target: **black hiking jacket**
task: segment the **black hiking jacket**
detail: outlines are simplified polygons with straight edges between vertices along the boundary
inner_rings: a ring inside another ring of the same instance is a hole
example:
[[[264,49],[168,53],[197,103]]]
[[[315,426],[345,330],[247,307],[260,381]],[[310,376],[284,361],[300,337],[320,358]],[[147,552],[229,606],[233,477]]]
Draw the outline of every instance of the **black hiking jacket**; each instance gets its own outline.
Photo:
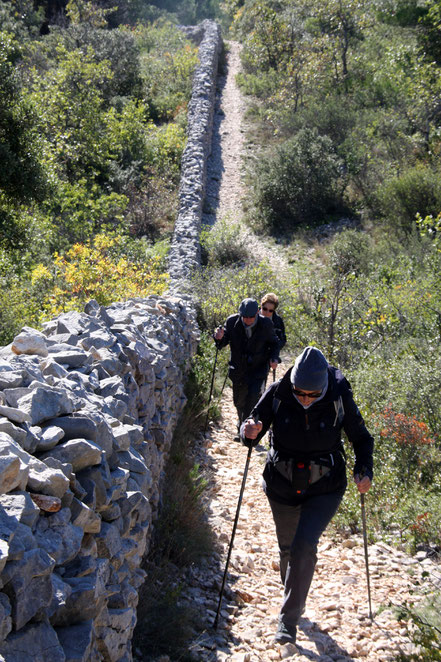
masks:
[[[258,315],[256,324],[253,328],[252,336],[248,340],[240,315],[236,314],[227,318],[224,328],[224,337],[220,340],[215,340],[216,346],[220,349],[230,344],[229,376],[233,382],[242,382],[249,383],[257,379],[266,379],[269,369],[269,360],[278,361],[279,349],[279,342],[272,321],[268,318]]]
[[[251,416],[257,416],[264,425],[256,441],[261,440],[272,424],[271,443],[264,471],[264,490],[269,497],[282,503],[296,504],[309,495],[320,494],[346,489],[346,478],[345,457],[341,435],[343,429],[354,449],[355,455],[354,474],[363,472],[372,479],[373,461],[373,439],[366,427],[360,412],[354,401],[350,385],[339,369],[329,365],[328,370],[328,387],[324,397],[305,410],[293,395],[290,377],[291,367],[282,379],[272,384],[265,392],[252,411]],[[292,458],[297,462],[319,461],[323,457],[332,465],[330,472],[308,487],[305,493],[300,497],[294,492],[290,483],[275,467],[276,463]]]
[[[275,329],[275,331],[279,341],[279,351],[285,346],[287,340],[286,337],[285,328],[283,320],[281,316],[274,312],[271,318]]]

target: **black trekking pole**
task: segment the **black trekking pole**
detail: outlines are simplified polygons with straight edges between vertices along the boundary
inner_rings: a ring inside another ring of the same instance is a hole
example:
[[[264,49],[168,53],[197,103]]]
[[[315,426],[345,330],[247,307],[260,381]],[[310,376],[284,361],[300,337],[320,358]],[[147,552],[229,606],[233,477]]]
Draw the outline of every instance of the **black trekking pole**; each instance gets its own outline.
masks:
[[[213,626],[215,630],[217,628],[219,615],[220,613],[223,594],[227,575],[228,567],[232,550],[233,543],[238,521],[241,504],[250,461],[252,450],[251,446],[248,451],[240,493],[233,528],[227,556],[226,564],[221,587],[218,606]]]
[[[220,392],[219,399],[220,400],[222,396],[228,376],[228,370],[227,370],[222,387]]]
[[[361,493],[360,492],[360,496],[362,519],[363,537],[364,545],[365,563],[366,567],[367,585],[368,592],[369,614],[369,618],[373,621],[372,607],[371,602],[370,579],[368,557],[367,531],[366,526],[365,503],[365,494]]]
[[[216,350],[214,362],[212,374],[211,384],[209,398],[207,408],[207,412],[203,434],[205,435],[207,429],[209,416],[209,409],[211,401],[214,383],[216,367],[218,354],[218,347],[216,347]]]
[[[272,371],[273,379],[273,384],[276,380],[276,370],[274,367]]]

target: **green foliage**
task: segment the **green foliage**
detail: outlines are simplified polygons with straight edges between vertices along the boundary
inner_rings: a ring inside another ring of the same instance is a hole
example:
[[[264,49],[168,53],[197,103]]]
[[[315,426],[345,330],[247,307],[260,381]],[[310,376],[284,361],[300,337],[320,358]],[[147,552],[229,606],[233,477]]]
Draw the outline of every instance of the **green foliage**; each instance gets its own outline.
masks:
[[[259,300],[268,289],[273,277],[269,268],[263,264],[256,266],[246,266],[242,269],[232,267],[226,268],[208,267],[198,274],[194,275],[193,283],[195,292],[200,302],[204,327],[211,330],[223,323],[228,316],[236,313],[242,300],[248,297],[252,297]]]
[[[341,203],[339,184],[341,162],[328,138],[308,129],[302,129],[295,136],[278,146],[274,153],[260,159],[255,168],[254,187],[256,206],[259,217],[264,226],[277,233],[304,224],[316,223],[324,220],[328,214],[335,212]]]
[[[180,171],[180,161],[186,142],[186,134],[184,128],[176,123],[170,123],[157,127],[152,123],[150,123],[146,139],[147,152],[149,156],[149,162],[153,164],[159,174],[168,173],[169,177],[173,177],[176,182]]]
[[[222,218],[212,227],[204,227],[200,234],[200,240],[202,251],[206,258],[208,265],[214,267],[228,266],[246,262],[248,257],[248,251],[246,241],[240,233],[240,225]]]
[[[14,36],[21,41],[25,41],[29,39],[34,38],[38,35],[39,28],[43,20],[43,8],[37,8],[36,3],[31,0],[8,0],[7,2],[2,1],[0,5],[0,22],[1,30]]]
[[[427,574],[423,573],[423,581],[425,585],[422,588],[425,597],[417,606],[405,604],[398,609],[398,616],[400,621],[405,621],[408,625],[409,633],[411,638],[416,645],[416,651],[412,653],[408,654],[401,653],[397,659],[400,662],[437,662],[441,661],[441,600],[436,586],[429,584],[429,591],[427,588]]]
[[[367,273],[370,259],[370,243],[368,235],[358,231],[349,229],[336,236],[329,250],[329,262],[333,271],[338,273],[345,274],[354,273],[358,274]]]
[[[122,300],[132,297],[163,293],[167,284],[167,276],[161,272],[160,259],[153,257],[148,261],[144,260],[133,261],[133,252],[130,261],[121,246],[118,235],[114,235],[101,233],[95,236],[92,242],[85,244],[74,244],[64,256],[56,254],[51,269],[42,264],[36,266],[32,273],[32,284],[41,294],[41,313],[43,320],[69,310],[81,310],[86,302],[93,298],[103,305],[108,305],[113,301]]]
[[[181,111],[185,109],[191,94],[192,74],[197,63],[197,49],[185,38],[184,34],[169,22],[159,21],[152,25],[138,27],[136,33],[137,43],[142,52],[141,59],[141,73],[143,84],[143,97],[148,108],[150,117],[156,122],[168,121],[178,116]]]
[[[406,232],[412,231],[415,227],[417,214],[423,217],[431,215],[437,216],[441,209],[441,184],[439,172],[429,167],[416,166],[391,179],[380,186],[377,193],[380,207],[384,216],[390,221],[391,225]]]
[[[14,66],[20,55],[20,50],[16,41],[8,33],[0,32],[0,159],[2,166],[0,173],[0,227],[3,237],[2,243],[8,242],[11,247],[17,244],[14,238],[21,234],[17,217],[16,203],[30,202],[34,200],[41,200],[46,191],[46,185],[43,168],[39,158],[40,140],[35,126],[36,116],[32,108],[23,95]]]
[[[177,3],[176,0],[152,0],[151,5],[157,7],[162,11],[168,14],[178,22],[185,25],[193,25],[206,18],[214,18],[220,14],[219,0],[179,0]]]
[[[170,178],[169,173],[165,172],[159,176],[155,173],[145,176],[137,189],[129,182],[126,189],[129,199],[126,218],[131,233],[137,238],[147,236],[155,240],[172,234],[178,206],[178,195],[174,179]]]
[[[109,65],[112,75],[109,79],[102,82],[102,90],[104,98],[109,102],[115,102],[116,98],[133,96],[137,99],[141,99],[141,84],[139,51],[134,31],[125,27],[115,30],[106,30],[94,28],[88,23],[83,23],[79,25],[72,25],[61,34],[55,34],[57,41],[61,39],[70,52],[79,48],[87,55],[88,49],[92,49],[97,62],[106,61]],[[52,59],[50,50],[47,56]]]
[[[441,22],[441,8],[439,0],[428,0],[424,8],[424,12],[420,17],[420,25],[422,28],[422,32],[420,36],[422,45],[428,59],[434,58],[439,65],[441,62],[441,48],[440,44]]]

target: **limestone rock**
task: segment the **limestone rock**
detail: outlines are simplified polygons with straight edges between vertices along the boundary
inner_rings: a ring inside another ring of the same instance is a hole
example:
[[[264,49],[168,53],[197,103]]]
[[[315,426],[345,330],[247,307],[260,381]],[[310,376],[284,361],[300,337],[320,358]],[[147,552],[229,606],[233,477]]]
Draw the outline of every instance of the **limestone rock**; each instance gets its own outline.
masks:
[[[48,351],[45,340],[45,336],[40,332],[29,327],[24,327],[23,329],[14,339],[11,346],[12,351],[17,355],[21,354],[38,355],[44,357],[48,356]]]
[[[49,662],[66,662],[66,657],[55,631],[48,623],[34,623],[23,628],[18,632],[12,632],[0,646],[1,655],[5,662]]]

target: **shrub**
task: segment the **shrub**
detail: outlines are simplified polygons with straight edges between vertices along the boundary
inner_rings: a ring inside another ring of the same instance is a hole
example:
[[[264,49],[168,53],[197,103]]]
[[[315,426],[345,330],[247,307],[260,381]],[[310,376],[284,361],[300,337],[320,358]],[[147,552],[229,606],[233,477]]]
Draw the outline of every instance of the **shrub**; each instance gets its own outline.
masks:
[[[179,175],[181,158],[186,142],[186,134],[185,129],[176,122],[173,122],[157,127],[151,121],[148,126],[147,137],[147,146],[148,160],[160,174],[167,173],[169,177],[177,180]]]
[[[211,266],[226,266],[241,263],[245,263],[249,257],[249,252],[246,244],[246,240],[240,232],[240,225],[236,223],[221,219],[211,228],[206,227],[202,229],[200,236],[200,241],[202,250],[205,254],[207,263]]]
[[[437,216],[441,209],[441,180],[438,172],[425,165],[418,165],[391,179],[379,187],[378,194],[379,205],[383,216],[395,227],[408,233],[415,228],[417,213],[424,217],[430,215]]]
[[[80,310],[88,300],[94,298],[102,305],[109,305],[112,301],[122,300],[132,297],[163,293],[167,284],[167,275],[161,272],[159,257],[140,263],[133,263],[118,249],[119,237],[115,235],[101,233],[85,244],[74,244],[64,256],[55,254],[54,264],[51,269],[42,264],[35,267],[32,273],[32,282],[44,295],[42,306],[42,316],[51,317],[67,310]]]
[[[416,645],[416,650],[409,654],[402,653],[397,657],[397,662],[441,662],[441,600],[436,582],[432,580],[427,581],[427,572],[423,573],[424,580],[420,589],[424,597],[417,605],[413,604],[409,606],[405,602],[398,610],[399,620],[408,623],[409,637]]]
[[[139,238],[146,235],[149,239],[155,240],[172,234],[177,213],[178,205],[178,193],[169,173],[157,174],[152,169],[147,175],[139,188],[129,185],[126,191],[129,199],[126,218],[131,234]]]
[[[370,245],[369,239],[367,235],[358,231],[349,229],[337,235],[333,241],[329,251],[329,262],[332,269],[338,273],[345,274],[353,273],[355,274],[366,273],[368,269]]]
[[[426,423],[420,421],[414,416],[395,411],[392,407],[388,405],[380,414],[380,427],[378,439],[378,448],[384,459],[393,464],[400,481],[404,482],[409,488],[415,483],[427,486],[432,484],[434,473],[441,458],[435,447],[435,440]]]
[[[107,61],[110,66],[113,76],[105,81],[102,89],[104,97],[109,101],[118,96],[126,97],[132,95],[140,99],[141,93],[141,83],[138,48],[134,34],[127,29],[121,27],[113,30],[93,29],[86,22],[70,27],[62,33],[63,40],[70,50],[74,50],[79,43],[83,51],[87,53],[87,46],[92,47],[97,62]]]
[[[215,268],[207,268],[194,276],[193,281],[194,290],[200,302],[202,315],[201,326],[211,331],[216,327],[222,324],[228,316],[236,313],[242,300],[248,297],[252,297],[259,301],[263,294],[272,289],[271,283],[274,282],[274,277],[267,265],[261,264],[255,267],[247,266],[242,269],[232,267],[219,269]]]
[[[149,110],[150,116],[155,122],[169,121],[175,117],[181,109],[186,107],[191,95],[193,71],[198,61],[196,48],[177,28],[170,23],[163,21],[157,21],[154,25],[139,27],[136,34],[138,44],[141,50],[141,74],[143,81],[143,97]]]
[[[255,167],[254,186],[257,212],[264,225],[275,231],[289,230],[296,226],[315,223],[322,220],[328,214],[336,211],[340,204],[340,195],[338,190],[341,162],[329,138],[320,135],[314,130],[302,129],[294,137],[277,147],[274,153],[263,157]]]

